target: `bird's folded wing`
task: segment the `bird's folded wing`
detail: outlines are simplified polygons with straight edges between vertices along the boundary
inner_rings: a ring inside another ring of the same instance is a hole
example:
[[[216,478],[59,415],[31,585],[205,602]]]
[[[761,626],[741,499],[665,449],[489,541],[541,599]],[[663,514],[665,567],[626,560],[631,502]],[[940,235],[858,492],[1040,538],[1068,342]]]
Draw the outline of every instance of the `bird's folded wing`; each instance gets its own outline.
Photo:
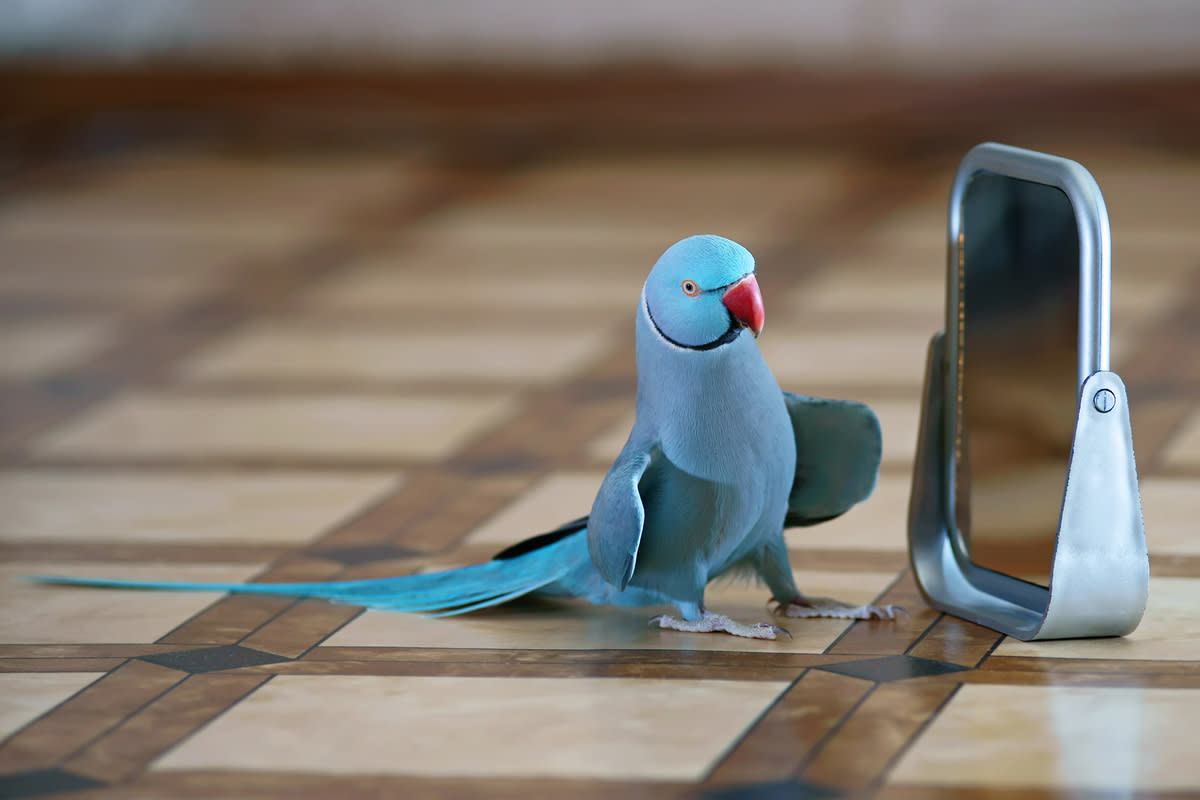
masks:
[[[836,517],[870,495],[876,485],[881,457],[882,438],[878,419],[869,407],[857,402],[806,397],[784,392],[785,403],[791,419],[797,452],[796,472],[789,498],[789,509],[785,521],[786,526],[809,525]]]
[[[605,581],[623,590],[633,575],[645,519],[645,512],[639,489],[639,484],[658,448],[641,448],[630,441],[618,457],[605,478],[597,495],[588,521],[587,536],[588,546],[593,564]]]

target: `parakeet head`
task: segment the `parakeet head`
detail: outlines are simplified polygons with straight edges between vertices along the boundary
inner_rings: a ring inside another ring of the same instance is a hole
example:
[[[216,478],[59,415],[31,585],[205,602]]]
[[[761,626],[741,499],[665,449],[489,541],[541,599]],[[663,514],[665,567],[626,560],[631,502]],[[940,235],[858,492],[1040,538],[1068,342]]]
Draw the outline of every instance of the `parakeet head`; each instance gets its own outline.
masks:
[[[653,268],[643,290],[644,310],[657,333],[673,345],[689,349],[710,350],[737,339],[743,328],[749,328],[756,337],[762,329],[764,316],[761,294],[754,276],[754,258],[744,247],[730,240],[714,235],[698,235],[681,240],[665,251]]]

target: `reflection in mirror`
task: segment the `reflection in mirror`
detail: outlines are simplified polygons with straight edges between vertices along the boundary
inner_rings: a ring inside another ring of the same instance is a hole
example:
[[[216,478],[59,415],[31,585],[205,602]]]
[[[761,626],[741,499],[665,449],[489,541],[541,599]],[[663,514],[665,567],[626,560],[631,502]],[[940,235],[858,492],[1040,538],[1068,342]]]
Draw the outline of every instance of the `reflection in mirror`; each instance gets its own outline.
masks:
[[[980,171],[971,178],[962,200],[958,271],[958,337],[961,356],[955,393],[953,518],[972,562],[1047,587],[1053,558],[1077,410],[1080,277],[1079,242],[1075,214],[1066,193],[1055,187]]]

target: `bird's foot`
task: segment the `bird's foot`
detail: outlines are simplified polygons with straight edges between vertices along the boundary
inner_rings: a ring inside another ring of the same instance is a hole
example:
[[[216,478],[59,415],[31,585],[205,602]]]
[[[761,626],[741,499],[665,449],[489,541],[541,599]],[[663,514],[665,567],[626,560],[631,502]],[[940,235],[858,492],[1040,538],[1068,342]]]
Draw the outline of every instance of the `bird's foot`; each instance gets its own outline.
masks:
[[[740,637],[775,640],[779,635],[791,636],[787,630],[769,623],[747,624],[739,623],[726,616],[704,611],[700,620],[691,622],[666,615],[659,615],[650,620],[650,625],[657,624],[660,628],[686,632],[723,632]]]
[[[831,598],[819,597],[806,597],[801,595],[788,602],[779,602],[774,610],[777,614],[793,618],[836,618],[865,620],[882,619],[895,619],[898,613],[905,613],[903,607],[891,605],[874,606],[870,605],[854,606],[842,603]]]

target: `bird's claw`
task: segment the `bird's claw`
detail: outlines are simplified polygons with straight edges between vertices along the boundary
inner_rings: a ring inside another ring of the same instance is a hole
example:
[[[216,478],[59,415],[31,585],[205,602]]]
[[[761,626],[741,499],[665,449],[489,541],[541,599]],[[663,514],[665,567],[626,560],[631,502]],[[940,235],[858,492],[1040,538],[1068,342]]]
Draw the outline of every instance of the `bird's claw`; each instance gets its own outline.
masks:
[[[782,634],[792,639],[790,632],[785,629],[769,623],[760,623],[749,625],[737,622],[726,616],[704,611],[700,619],[693,621],[681,620],[666,614],[658,615],[649,620],[649,625],[684,632],[723,632],[740,637],[775,640]]]
[[[773,635],[769,638],[773,639],[780,635],[783,635],[790,639],[794,638],[787,629],[767,623],[759,623],[755,625],[755,627],[761,629],[769,630]]]
[[[877,606],[869,605],[853,606],[836,601],[831,598],[815,597],[802,597],[787,602],[777,601],[776,606],[772,609],[774,613],[793,618],[831,618],[869,620],[895,620],[898,614],[908,614],[902,607],[892,604]]]
[[[881,606],[866,606],[862,607],[867,614],[866,619],[887,619],[892,620],[896,619],[897,614],[908,614],[902,607],[892,604],[888,604]]]

